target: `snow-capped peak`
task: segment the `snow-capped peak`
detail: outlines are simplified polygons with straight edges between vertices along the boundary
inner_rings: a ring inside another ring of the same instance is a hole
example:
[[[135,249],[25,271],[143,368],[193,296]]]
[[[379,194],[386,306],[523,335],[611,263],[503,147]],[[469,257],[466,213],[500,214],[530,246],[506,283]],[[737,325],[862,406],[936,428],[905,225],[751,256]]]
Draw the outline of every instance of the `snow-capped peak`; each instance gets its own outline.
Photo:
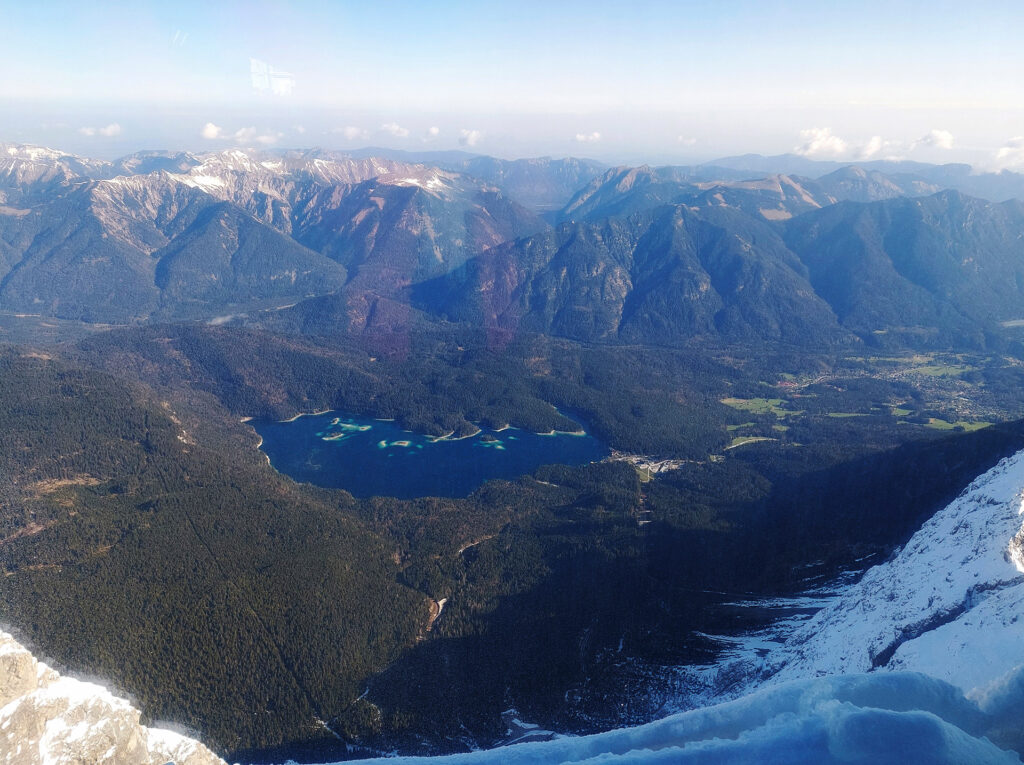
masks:
[[[58,151],[50,148],[25,144],[2,144],[4,149],[4,153],[10,157],[32,161],[39,161],[43,160],[56,161],[64,159],[71,159],[81,161],[81,158]]]

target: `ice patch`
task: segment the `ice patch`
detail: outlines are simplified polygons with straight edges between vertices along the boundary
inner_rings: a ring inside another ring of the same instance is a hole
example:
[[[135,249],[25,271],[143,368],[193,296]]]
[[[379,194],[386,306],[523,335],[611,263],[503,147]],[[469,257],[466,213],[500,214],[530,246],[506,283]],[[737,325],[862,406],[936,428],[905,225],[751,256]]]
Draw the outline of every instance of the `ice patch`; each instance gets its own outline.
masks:
[[[761,690],[732,702],[674,715],[647,725],[589,736],[528,743],[441,758],[403,757],[374,761],[394,765],[492,765],[539,765],[543,763],[691,763],[703,765],[752,763],[902,765],[915,763],[997,765],[1021,762],[1016,754],[1001,749],[985,737],[993,720],[950,685],[917,673],[888,673],[803,680]]]

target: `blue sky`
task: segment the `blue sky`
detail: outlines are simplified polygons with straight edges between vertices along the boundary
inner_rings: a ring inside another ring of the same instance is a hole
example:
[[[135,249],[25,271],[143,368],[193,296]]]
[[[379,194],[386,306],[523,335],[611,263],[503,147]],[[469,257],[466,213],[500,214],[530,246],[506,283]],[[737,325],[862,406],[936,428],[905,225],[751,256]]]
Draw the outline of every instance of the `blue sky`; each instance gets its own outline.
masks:
[[[720,0],[716,2],[330,2],[26,3],[1,0],[6,76],[0,79],[0,140],[38,142],[102,156],[140,148],[201,148],[240,143],[283,146],[383,145],[411,150],[460,148],[500,155],[573,154],[625,161],[684,161],[742,152],[778,153],[795,150],[822,158],[854,159],[898,156],[929,161],[961,160],[1006,165],[1024,159],[1013,140],[1024,133],[1024,5],[1014,2],[816,2]],[[254,81],[252,59],[264,77]]]

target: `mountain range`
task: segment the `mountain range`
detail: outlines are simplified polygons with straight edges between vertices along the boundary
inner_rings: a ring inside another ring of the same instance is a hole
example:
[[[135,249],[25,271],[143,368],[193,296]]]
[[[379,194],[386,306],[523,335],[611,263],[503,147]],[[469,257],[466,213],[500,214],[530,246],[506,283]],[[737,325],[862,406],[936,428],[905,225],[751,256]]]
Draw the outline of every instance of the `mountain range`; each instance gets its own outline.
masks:
[[[287,153],[271,158],[254,158],[236,149],[212,155],[135,156],[113,163],[80,161],[52,151],[7,146],[0,154],[0,305],[4,310],[97,322],[130,322],[153,318],[207,318],[239,308],[294,302],[313,295],[332,293],[349,283],[355,290],[366,284],[383,292],[402,288],[411,281],[442,273],[489,246],[545,227],[535,214],[504,197],[499,190],[469,177],[428,167],[384,160],[326,156],[321,152]]]
[[[727,341],[776,340],[813,347],[848,341],[980,348],[1005,332],[1003,325],[1018,320],[1024,285],[1024,209],[1018,200],[995,204],[947,191],[923,198],[900,197],[869,203],[846,202],[818,205],[785,221],[767,221],[718,191],[713,204],[669,204],[629,215],[563,224],[556,229],[493,248],[448,275],[414,290],[420,306],[455,319],[561,335],[578,339],[675,344],[695,338],[718,338]],[[798,194],[796,204],[810,206],[811,195]],[[789,190],[802,189],[787,178]]]
[[[109,162],[84,159],[37,147],[3,145],[0,156],[0,311],[101,323],[218,318],[334,295],[337,324],[365,328],[390,305],[413,305],[432,317],[604,342],[776,341],[819,346],[849,343],[975,348],[1008,342],[1004,324],[1017,321],[1024,290],[1020,201],[988,202],[950,189],[968,177],[975,188],[983,177],[940,168],[871,163],[832,169],[816,178],[779,174],[750,179],[741,158],[704,166],[607,169],[585,160],[507,160],[457,155],[434,165],[316,150],[269,152],[234,150],[205,154],[145,152]],[[998,181],[1007,185],[1018,177],[1002,173]]]

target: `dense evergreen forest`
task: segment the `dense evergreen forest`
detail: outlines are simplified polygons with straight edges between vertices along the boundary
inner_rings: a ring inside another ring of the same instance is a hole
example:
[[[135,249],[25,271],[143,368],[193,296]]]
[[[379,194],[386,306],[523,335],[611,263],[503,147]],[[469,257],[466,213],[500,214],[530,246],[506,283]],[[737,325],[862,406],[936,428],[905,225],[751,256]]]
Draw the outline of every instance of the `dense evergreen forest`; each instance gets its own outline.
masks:
[[[771,593],[801,587],[808,568],[823,576],[867,555],[887,553],[932,511],[1000,457],[1024,446],[1024,425],[998,424],[973,431],[980,416],[1005,420],[1015,412],[1019,367],[1000,359],[894,357],[886,362],[850,355],[806,356],[778,346],[752,357],[726,351],[592,346],[527,334],[497,346],[480,331],[457,327],[419,326],[403,337],[336,335],[312,340],[251,329],[177,325],[109,331],[58,351],[8,347],[0,357],[1,468],[6,476],[0,532],[0,619],[62,667],[103,677],[136,698],[149,717],[186,725],[235,759],[344,755],[344,742],[421,751],[454,750],[502,738],[501,711],[511,706],[549,726],[578,731],[649,718],[660,697],[622,703],[623,680],[606,660],[611,650],[669,665],[714,657],[715,645],[692,635],[716,603],[701,592]],[[482,423],[546,430],[566,425],[565,411],[621,452],[676,459],[676,469],[655,475],[619,460],[578,468],[551,466],[514,482],[492,481],[466,499],[361,499],[292,482],[269,467],[242,416],[278,417],[330,408],[398,420],[409,428],[434,434]],[[973,420],[951,403],[956,386],[972,386]],[[928,365],[945,364],[957,374],[934,375]]]

